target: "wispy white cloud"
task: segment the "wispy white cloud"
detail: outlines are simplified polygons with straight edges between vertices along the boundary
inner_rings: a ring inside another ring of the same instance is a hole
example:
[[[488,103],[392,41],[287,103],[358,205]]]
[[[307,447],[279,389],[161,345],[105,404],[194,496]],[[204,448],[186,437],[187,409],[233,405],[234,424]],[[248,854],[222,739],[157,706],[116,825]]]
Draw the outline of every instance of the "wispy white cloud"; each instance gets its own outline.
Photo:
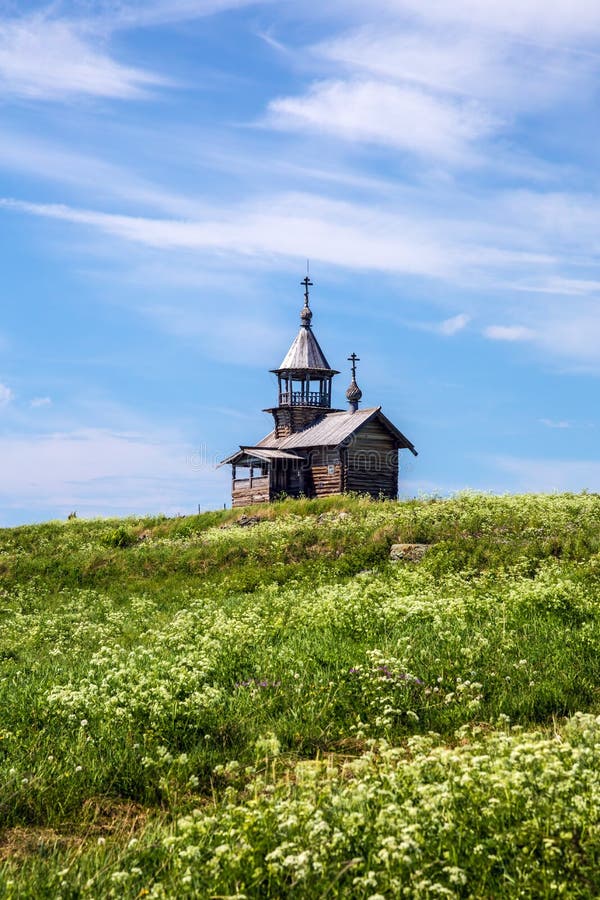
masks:
[[[127,99],[145,97],[149,88],[167,84],[167,80],[155,73],[119,63],[102,48],[97,35],[89,33],[86,23],[80,23],[75,20],[61,19],[39,13],[19,18],[5,19],[0,22],[0,83],[4,95],[14,95],[29,98],[61,99],[81,95]]]
[[[550,240],[560,244],[566,251],[586,246],[589,252],[596,254],[600,251],[600,206],[595,192],[584,192],[517,190],[506,190],[499,199],[499,214],[514,221],[518,216],[526,229],[537,235],[539,239]]]
[[[437,327],[439,333],[446,336],[452,336],[465,329],[471,320],[470,316],[464,313],[462,313],[444,320]]]
[[[515,341],[523,341],[532,340],[535,336],[535,332],[531,329],[521,325],[512,325],[508,326],[500,325],[492,325],[484,328],[483,332],[484,336],[493,340],[514,342]]]
[[[100,155],[89,154],[53,140],[41,140],[36,131],[26,132],[5,128],[0,135],[0,171],[18,172],[30,179],[63,188],[62,197],[74,194],[99,204],[116,206],[127,211],[161,213],[193,220],[215,213],[204,196],[192,189],[184,192],[169,186],[171,172],[166,169],[159,183],[141,174],[136,159],[124,164],[112,162]],[[252,179],[258,194],[261,185],[266,184],[271,191],[278,182],[289,186],[297,184],[344,196],[358,192],[371,199],[376,192],[389,198],[397,188],[393,181],[358,171],[342,164],[310,165],[305,158],[272,156],[267,153],[262,157],[256,158],[241,150],[235,142],[191,139],[188,133],[170,139],[178,145],[178,158],[192,166],[200,182],[208,169],[220,177],[226,172],[229,178]],[[134,140],[147,144],[153,141],[153,135],[141,129]],[[153,156],[161,152],[153,143]]]
[[[345,17],[350,26],[312,46],[307,55],[317,70],[327,73],[327,80],[316,80],[300,95],[276,98],[270,105],[270,122],[278,128],[307,129],[349,141],[375,143],[453,164],[487,164],[517,175],[519,167],[535,172],[536,167],[499,141],[521,113],[536,114],[571,96],[580,101],[582,96],[593,97],[600,58],[585,47],[589,37],[599,31],[600,16],[586,0],[578,0],[580,19],[575,23],[570,2],[557,0],[544,15],[537,0],[493,5],[462,0],[456,5],[445,0],[426,4],[416,0],[376,0],[361,12]]]
[[[16,203],[1,201],[3,205],[36,215],[94,227],[117,237],[156,248],[194,250],[202,249],[223,250],[242,255],[268,253],[319,260],[366,269],[373,267],[389,271],[408,271],[433,274],[454,264],[450,254],[429,235],[414,233],[419,230],[413,226],[409,234],[408,222],[387,217],[362,221],[361,213],[368,217],[369,212],[348,204],[329,202],[310,197],[267,198],[256,207],[215,211],[215,217],[196,222],[115,215],[54,205]]]
[[[288,46],[275,38],[267,31],[258,31],[256,35],[270,47],[278,52],[287,56],[293,53],[293,50]]]
[[[275,0],[116,0],[108,3],[99,3],[95,14],[98,20],[106,22],[112,28],[130,28],[149,27],[187,21],[249,6],[266,4]]]
[[[409,82],[430,89],[452,93],[467,94],[481,91],[480,78],[491,76],[489,55],[473,35],[429,32],[408,27],[404,22],[402,26],[378,29],[372,25],[342,34],[323,42],[312,49],[315,55],[339,64],[351,71],[360,71],[388,80]]]
[[[534,281],[526,280],[512,284],[511,289],[522,292],[562,296],[585,297],[591,295],[600,295],[600,281],[593,279],[587,279],[555,276]]]
[[[406,321],[407,327],[422,331],[440,335],[447,337],[451,337],[459,333],[465,329],[471,321],[471,316],[465,313],[462,313],[445,319],[441,321]]]
[[[13,398],[13,392],[7,385],[0,383],[0,408],[7,406]]]
[[[360,202],[332,201],[309,193],[263,195],[241,203],[200,204],[199,214],[186,219],[116,214],[58,205],[0,201],[5,208],[89,227],[108,238],[95,252],[118,252],[128,264],[120,278],[135,277],[135,259],[124,248],[133,243],[155,254],[138,265],[162,283],[203,284],[210,268],[230,282],[246,267],[263,269],[307,258],[341,268],[440,279],[455,285],[463,282],[470,292],[464,313],[418,327],[448,335],[467,328],[469,316],[490,322],[479,331],[486,340],[525,345],[551,363],[593,371],[600,370],[600,326],[595,299],[593,267],[596,232],[585,227],[593,220],[593,197],[571,197],[573,208],[582,210],[581,225],[575,223],[571,241],[576,253],[563,248],[562,225],[556,225],[552,216],[535,227],[523,211],[529,207],[523,197],[495,195],[472,199],[460,218],[454,218],[451,193],[444,200],[449,213],[429,208],[425,189],[411,192],[398,187],[392,202],[374,208],[367,198]],[[150,303],[151,314],[162,328],[176,334],[210,334],[213,349],[223,342],[219,322],[195,322],[193,312]],[[480,288],[503,291],[502,319],[494,322],[493,296],[475,296],[472,286],[477,279]],[[254,336],[269,347],[279,338],[275,331]],[[527,200],[534,210],[543,204],[543,198],[527,194]],[[228,308],[230,317],[244,314],[232,302]],[[565,291],[574,297],[567,308],[560,297]],[[560,210],[568,208],[568,198],[561,195]],[[486,208],[493,207],[494,215],[485,220]],[[172,255],[176,250],[180,255],[175,267]],[[573,275],[547,275],[562,270]],[[535,290],[544,284],[548,293]],[[210,288],[222,291],[223,284]]]
[[[524,54],[522,45],[504,37],[492,36],[469,29],[444,29],[428,28],[403,21],[394,26],[378,27],[371,25],[335,37],[316,46],[312,51],[316,56],[337,64],[352,72],[367,73],[385,80],[417,85],[440,95],[440,102],[449,95],[476,99],[483,103],[492,104],[504,114],[545,105],[590,78],[594,69],[593,61],[586,57],[582,58],[565,49],[531,47]]]
[[[538,421],[546,427],[553,429],[568,429],[572,427],[571,423],[566,420],[555,420],[547,418],[542,418]]]
[[[377,211],[366,205],[329,201],[311,194],[291,194],[260,198],[257,203],[215,209],[199,222],[119,215],[50,204],[34,204],[4,199],[0,201],[0,206],[38,216],[89,226],[110,235],[145,246],[163,249],[226,251],[242,257],[268,253],[291,258],[309,258],[356,269],[415,274],[431,277],[449,277],[467,268],[476,269],[538,264],[544,266],[549,260],[544,255],[528,253],[512,246],[503,247],[484,245],[476,239],[474,231],[465,228],[450,237],[451,225],[446,221],[426,218],[422,221],[415,215]]]
[[[496,32],[513,35],[529,40],[566,41],[588,39],[600,33],[600,9],[597,4],[588,0],[553,0],[552,4],[543,0],[505,0],[501,3],[483,3],[478,0],[428,0],[427,4],[419,0],[375,0],[375,6],[389,14],[399,16],[411,15],[416,19],[437,27],[445,26]]]
[[[566,307],[562,302],[548,303],[534,303],[520,313],[521,323],[512,325],[490,325],[482,330],[483,337],[491,340],[529,344],[546,363],[551,362],[558,363],[562,369],[599,373],[600,369],[600,319],[595,301],[586,298],[582,298]]]
[[[275,127],[323,133],[347,140],[387,145],[394,148],[456,162],[474,158],[469,145],[492,131],[491,116],[476,103],[441,99],[420,88],[372,80],[357,80],[349,81],[333,80],[315,83],[308,93],[297,97],[283,97],[272,100],[269,105],[267,122]]]
[[[11,95],[32,99],[60,100],[83,96],[123,99],[147,98],[154,88],[175,85],[172,80],[157,72],[128,65],[115,59],[107,46],[110,36],[116,31],[178,23],[273,0],[154,0],[113,2],[109,0],[84,7],[73,7],[70,14],[58,4],[50,3],[34,13],[0,18],[0,86],[5,97]]]
[[[132,202],[143,208],[157,210],[174,215],[191,216],[200,212],[202,205],[177,191],[171,191],[143,178],[132,168],[111,163],[99,157],[75,151],[50,141],[41,140],[33,135],[5,130],[0,136],[0,168],[19,172],[38,179],[80,189],[88,197],[94,196]]]
[[[66,515],[71,509],[87,516],[140,514],[158,512],[194,512],[198,502],[215,505],[225,495],[226,473],[215,471],[212,459],[203,458],[200,464],[192,449],[169,435],[134,434],[109,430],[83,429],[36,435],[12,435],[0,437],[0,508],[4,510],[5,521],[19,510],[26,521],[34,509],[52,509],[55,515]]]
[[[45,407],[52,405],[52,401],[50,397],[45,396],[33,398],[30,402],[30,406],[35,409]]]

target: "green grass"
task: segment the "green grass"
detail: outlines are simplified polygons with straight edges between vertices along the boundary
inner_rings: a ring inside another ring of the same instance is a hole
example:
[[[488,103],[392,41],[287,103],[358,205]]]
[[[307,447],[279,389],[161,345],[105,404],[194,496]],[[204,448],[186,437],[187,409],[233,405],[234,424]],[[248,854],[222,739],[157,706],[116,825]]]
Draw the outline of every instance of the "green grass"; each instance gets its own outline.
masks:
[[[600,763],[600,497],[593,495],[496,497],[466,494],[445,501],[375,502],[359,497],[288,501],[244,511],[261,518],[254,527],[238,527],[239,511],[213,512],[194,517],[60,522],[0,531],[0,897],[506,897],[598,897]],[[421,563],[389,562],[390,544],[410,540],[431,545]]]

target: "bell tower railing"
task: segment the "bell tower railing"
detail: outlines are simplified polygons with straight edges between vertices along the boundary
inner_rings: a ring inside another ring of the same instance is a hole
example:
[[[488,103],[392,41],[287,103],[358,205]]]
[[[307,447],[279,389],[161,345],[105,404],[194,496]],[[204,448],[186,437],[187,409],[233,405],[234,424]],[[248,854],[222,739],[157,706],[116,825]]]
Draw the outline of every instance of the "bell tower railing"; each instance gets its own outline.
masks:
[[[303,406],[326,407],[330,406],[330,396],[328,391],[282,391],[279,395],[279,405]]]

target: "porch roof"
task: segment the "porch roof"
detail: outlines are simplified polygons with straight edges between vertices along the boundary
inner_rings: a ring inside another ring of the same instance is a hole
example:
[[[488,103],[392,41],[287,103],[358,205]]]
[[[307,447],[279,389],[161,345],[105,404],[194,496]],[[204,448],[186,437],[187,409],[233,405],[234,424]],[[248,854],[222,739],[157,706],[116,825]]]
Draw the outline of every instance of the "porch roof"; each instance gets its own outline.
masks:
[[[235,464],[240,462],[245,459],[250,460],[255,459],[268,461],[278,459],[303,460],[302,456],[297,454],[274,448],[252,447],[241,447],[240,450],[220,462],[218,467],[228,464]]]

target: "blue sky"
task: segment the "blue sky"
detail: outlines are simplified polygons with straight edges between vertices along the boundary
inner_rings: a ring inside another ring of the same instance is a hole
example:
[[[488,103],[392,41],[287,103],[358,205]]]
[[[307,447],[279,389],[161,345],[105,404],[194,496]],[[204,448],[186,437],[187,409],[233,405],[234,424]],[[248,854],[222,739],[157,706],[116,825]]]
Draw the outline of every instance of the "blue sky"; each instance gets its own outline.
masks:
[[[296,332],[307,256],[313,280],[314,329],[332,365],[344,371],[337,379],[337,404],[343,404],[349,352],[360,355],[358,378],[367,405],[379,405],[419,448],[418,459],[401,454],[402,490],[409,495],[471,488],[493,491],[600,490],[598,379],[600,374],[599,135],[600,5],[584,0],[375,0],[246,2],[242,0],[77,0],[35,3],[0,1],[0,247],[2,275],[0,333],[0,525],[66,516],[190,512],[228,502],[229,475],[212,462],[266,433],[276,385],[268,370],[279,363]]]

